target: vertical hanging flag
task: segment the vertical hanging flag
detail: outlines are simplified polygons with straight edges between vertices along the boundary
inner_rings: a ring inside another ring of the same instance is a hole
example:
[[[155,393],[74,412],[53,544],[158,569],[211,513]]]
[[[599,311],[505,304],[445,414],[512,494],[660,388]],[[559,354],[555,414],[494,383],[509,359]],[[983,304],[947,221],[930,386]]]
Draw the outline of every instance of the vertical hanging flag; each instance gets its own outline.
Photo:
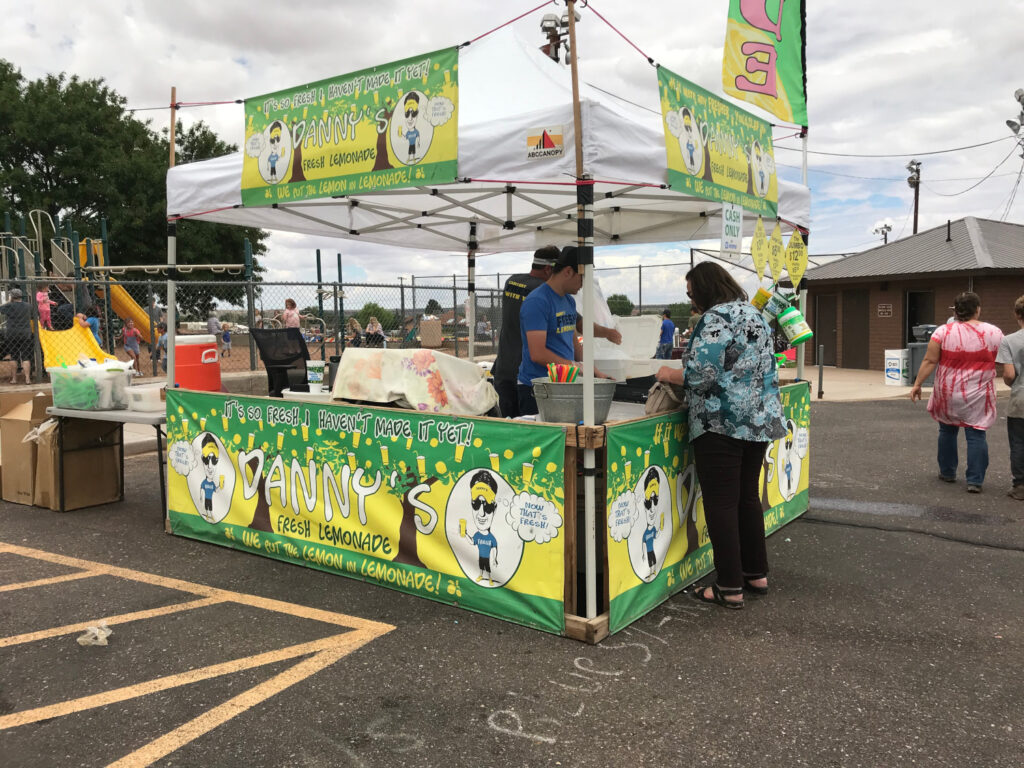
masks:
[[[795,290],[806,271],[808,260],[808,253],[807,248],[799,229],[795,229],[791,237],[785,253],[786,268]]]
[[[723,88],[727,94],[752,103],[786,122],[807,126],[805,40],[806,23],[805,0],[731,0],[723,56]]]
[[[772,278],[775,283],[781,282],[783,270],[785,266],[785,248],[782,238],[781,225],[777,222],[768,242],[768,258],[772,274]]]
[[[759,281],[763,279],[765,268],[768,258],[768,241],[766,235],[762,218],[758,217],[751,244],[751,253]]]

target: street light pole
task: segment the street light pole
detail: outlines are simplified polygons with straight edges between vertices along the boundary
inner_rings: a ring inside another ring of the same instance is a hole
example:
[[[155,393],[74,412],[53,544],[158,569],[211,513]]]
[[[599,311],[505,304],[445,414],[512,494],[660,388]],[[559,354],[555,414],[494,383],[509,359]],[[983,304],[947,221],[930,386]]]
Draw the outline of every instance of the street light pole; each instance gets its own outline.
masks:
[[[920,175],[921,161],[912,160],[907,164],[906,168],[911,174],[907,181],[909,186],[914,190],[913,234],[917,234],[918,230],[919,191],[920,187]]]

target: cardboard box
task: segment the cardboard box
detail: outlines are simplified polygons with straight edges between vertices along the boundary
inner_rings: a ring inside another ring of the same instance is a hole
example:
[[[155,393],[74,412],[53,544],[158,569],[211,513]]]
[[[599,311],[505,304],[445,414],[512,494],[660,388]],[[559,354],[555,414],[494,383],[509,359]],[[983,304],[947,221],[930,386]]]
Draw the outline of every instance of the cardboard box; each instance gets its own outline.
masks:
[[[19,392],[0,395],[0,454],[2,461],[0,472],[2,479],[2,498],[6,501],[29,505],[33,504],[34,494],[36,459],[36,443],[23,441],[26,435],[46,419],[46,408],[53,404],[50,393]]]
[[[68,511],[118,501],[121,496],[120,480],[121,448],[118,444],[119,423],[68,418],[65,422],[63,435],[65,504],[64,511]],[[41,429],[38,441],[34,493],[34,505],[59,511],[60,502],[58,438],[56,421],[50,429]]]
[[[420,342],[421,348],[432,349],[438,349],[442,347],[444,341],[441,320],[424,320],[419,323]]]

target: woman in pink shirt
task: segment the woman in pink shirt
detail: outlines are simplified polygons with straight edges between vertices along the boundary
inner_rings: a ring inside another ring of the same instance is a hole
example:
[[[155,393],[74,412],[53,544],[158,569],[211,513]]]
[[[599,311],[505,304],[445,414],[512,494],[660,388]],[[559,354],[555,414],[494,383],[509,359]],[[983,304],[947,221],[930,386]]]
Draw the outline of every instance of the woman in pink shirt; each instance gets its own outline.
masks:
[[[939,424],[938,451],[939,478],[946,482],[955,482],[958,461],[957,436],[960,427],[964,428],[967,444],[966,482],[968,493],[980,493],[988,464],[986,431],[996,420],[996,354],[1004,333],[997,327],[980,321],[980,298],[973,292],[960,293],[954,303],[955,321],[941,326],[931,335],[926,354],[910,394],[912,402],[920,399],[922,383],[934,369],[935,375],[933,390],[928,402],[928,411]]]

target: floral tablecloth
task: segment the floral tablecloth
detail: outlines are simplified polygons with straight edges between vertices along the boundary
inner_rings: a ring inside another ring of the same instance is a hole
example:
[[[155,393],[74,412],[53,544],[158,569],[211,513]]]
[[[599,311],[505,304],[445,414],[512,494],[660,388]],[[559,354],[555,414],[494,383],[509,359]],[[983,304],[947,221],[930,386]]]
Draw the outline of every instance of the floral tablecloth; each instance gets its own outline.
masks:
[[[378,403],[390,403],[420,411],[462,415],[483,415],[497,404],[497,395],[482,369],[475,363],[432,350],[408,349],[347,348],[342,355],[332,394],[335,399],[357,400]]]

